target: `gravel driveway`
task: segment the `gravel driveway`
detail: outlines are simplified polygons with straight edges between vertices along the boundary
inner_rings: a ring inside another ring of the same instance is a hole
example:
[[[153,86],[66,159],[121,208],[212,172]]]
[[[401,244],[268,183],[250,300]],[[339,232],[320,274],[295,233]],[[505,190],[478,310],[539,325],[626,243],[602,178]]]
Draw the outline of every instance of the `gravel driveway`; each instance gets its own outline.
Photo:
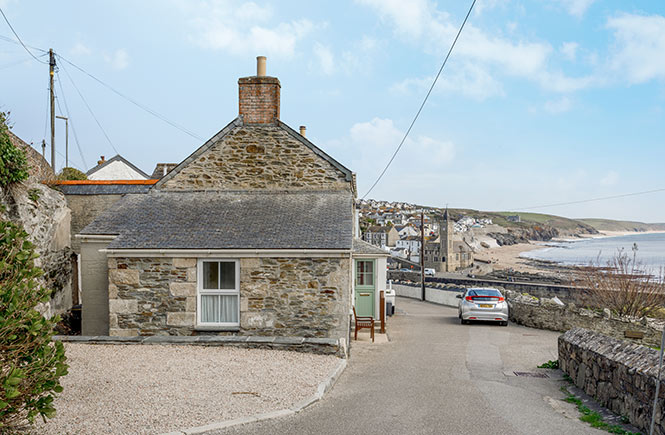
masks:
[[[285,351],[235,348],[164,345],[95,345],[67,343],[65,347],[70,367],[69,373],[62,381],[64,391],[55,402],[57,416],[44,424],[40,421],[33,432],[42,434],[150,434],[167,432],[287,408],[315,393],[318,385],[335,367],[338,361],[336,357]]]

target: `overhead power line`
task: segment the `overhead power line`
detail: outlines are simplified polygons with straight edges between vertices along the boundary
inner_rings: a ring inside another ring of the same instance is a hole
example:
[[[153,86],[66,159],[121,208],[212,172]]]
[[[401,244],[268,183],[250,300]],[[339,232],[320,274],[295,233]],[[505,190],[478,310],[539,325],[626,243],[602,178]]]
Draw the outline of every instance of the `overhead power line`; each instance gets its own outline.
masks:
[[[660,189],[656,189],[645,191],[624,194],[602,197],[582,200],[566,202],[554,203],[552,204],[529,207],[514,208],[513,210],[518,210],[522,211],[542,208],[546,208],[559,206],[585,203],[599,201],[613,199],[628,197],[641,195],[659,192],[665,192],[665,187]]]
[[[5,64],[1,66],[0,65],[0,70],[2,70],[26,63],[32,61],[32,59],[26,58],[27,59],[23,59]],[[42,57],[46,56],[46,54],[42,54],[37,57]]]
[[[2,8],[0,8],[0,13],[3,17],[9,27],[19,42],[20,44],[25,50],[27,52],[37,61],[41,63],[47,64],[48,62],[41,60],[33,54],[23,42],[9,21],[5,14],[2,10]]]
[[[58,72],[56,72],[57,80],[60,89],[64,104],[67,117],[71,126],[77,148],[79,152],[83,166],[87,168],[88,166],[85,160],[76,131],[74,124],[74,121],[71,116],[70,113],[62,84],[62,81],[60,77]],[[57,101],[58,105],[62,113],[59,103],[59,98]]]
[[[204,141],[204,139],[185,127],[174,122],[150,108],[127,96],[83,69],[62,56],[58,54],[58,58],[66,62],[113,92],[119,96],[166,123],[188,135],[200,141]]]
[[[116,154],[120,154],[108,135],[98,119],[92,110],[90,106],[68,72],[66,68],[61,64],[63,71],[65,72],[71,83],[77,92],[95,121],[105,137],[115,152]]]
[[[385,167],[380,174],[377,179],[361,199],[363,199],[367,197],[382,178],[388,169],[403,145],[426,103],[438,80],[452,52],[477,0],[473,0],[469,9],[443,62],[430,87],[424,99],[410,125],[400,143]]]

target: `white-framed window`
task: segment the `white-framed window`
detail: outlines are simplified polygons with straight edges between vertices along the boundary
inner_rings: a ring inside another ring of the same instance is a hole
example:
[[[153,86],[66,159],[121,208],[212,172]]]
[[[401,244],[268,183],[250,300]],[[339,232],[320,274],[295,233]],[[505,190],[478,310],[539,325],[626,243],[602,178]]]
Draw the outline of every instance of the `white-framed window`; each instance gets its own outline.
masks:
[[[239,326],[239,261],[231,259],[199,259],[197,266],[197,325],[216,327]]]

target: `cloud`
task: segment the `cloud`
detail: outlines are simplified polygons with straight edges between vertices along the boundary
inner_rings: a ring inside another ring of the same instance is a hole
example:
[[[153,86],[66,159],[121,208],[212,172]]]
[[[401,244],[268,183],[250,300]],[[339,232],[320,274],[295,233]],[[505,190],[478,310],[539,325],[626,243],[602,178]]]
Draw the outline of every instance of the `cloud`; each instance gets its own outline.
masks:
[[[595,1],[596,0],[555,0],[559,3],[564,7],[569,14],[577,18],[581,18]]]
[[[104,54],[104,60],[111,65],[111,67],[117,70],[123,70],[129,66],[129,57],[127,52],[123,49],[118,49],[111,54]]]
[[[569,111],[573,106],[572,102],[569,97],[565,96],[558,99],[554,100],[547,101],[544,105],[544,110],[552,114],[557,114]]]
[[[298,19],[286,22],[273,23],[273,10],[268,6],[260,6],[253,2],[239,3],[225,0],[192,3],[188,2],[180,2],[181,7],[186,14],[190,16],[189,22],[192,28],[190,39],[202,47],[215,50],[221,50],[237,55],[245,55],[249,52],[277,57],[290,58],[295,55],[297,44],[314,30],[315,26],[312,22],[306,19]]]
[[[622,14],[615,17],[609,18],[606,27],[614,31],[615,43],[609,60],[610,68],[621,77],[626,77],[631,84],[643,83],[653,79],[665,79],[665,73],[665,28],[665,17],[658,15],[648,15]]]
[[[86,56],[91,55],[92,51],[89,47],[84,44],[78,41],[70,51],[70,54],[74,56]]]
[[[560,71],[552,70],[549,65],[554,50],[549,43],[509,39],[499,34],[489,34],[468,22],[454,51],[451,65],[463,63],[463,72],[458,72],[457,85],[466,80],[472,82],[467,85],[460,85],[468,89],[464,93],[475,98],[501,94],[497,89],[497,76],[504,75],[526,79],[534,82],[546,90],[556,92],[570,92],[584,88],[593,83],[592,77],[569,77]],[[454,38],[458,30],[459,23],[451,18],[449,14],[438,10],[434,4],[427,0],[416,0],[412,2],[404,2],[396,0],[356,0],[375,10],[383,22],[393,26],[395,35],[408,43],[419,43],[425,52],[440,55],[442,43],[447,46]],[[487,92],[478,92],[479,86],[483,86]]]
[[[575,42],[564,42],[561,47],[560,51],[566,59],[570,60],[571,61],[575,60],[578,48],[579,48],[579,44]]]
[[[617,172],[613,171],[609,171],[599,182],[601,186],[613,186],[617,184],[619,179],[619,175]]]
[[[318,61],[318,64],[320,71],[327,75],[333,74],[335,67],[335,63],[334,56],[331,50],[327,47],[317,42],[314,46],[313,50],[316,57]]]
[[[448,70],[446,75],[441,76],[434,89],[435,92],[450,94],[460,94],[481,101],[491,97],[504,95],[504,91],[502,85],[484,69],[470,62],[466,62],[462,65]],[[422,78],[409,78],[395,84],[391,87],[391,91],[398,93],[407,94],[419,93],[423,94],[429,89],[434,79],[434,75]]]
[[[404,136],[404,132],[396,127],[392,119],[384,119],[376,117],[370,121],[353,124],[349,132],[349,138],[343,141],[352,149],[356,149],[354,166],[360,171],[364,167],[364,173],[375,173],[378,166],[386,163]],[[421,135],[414,138],[408,137],[393,164],[394,171],[432,170],[437,171],[440,167],[452,161],[455,155],[455,147],[452,142],[439,140],[425,135]]]

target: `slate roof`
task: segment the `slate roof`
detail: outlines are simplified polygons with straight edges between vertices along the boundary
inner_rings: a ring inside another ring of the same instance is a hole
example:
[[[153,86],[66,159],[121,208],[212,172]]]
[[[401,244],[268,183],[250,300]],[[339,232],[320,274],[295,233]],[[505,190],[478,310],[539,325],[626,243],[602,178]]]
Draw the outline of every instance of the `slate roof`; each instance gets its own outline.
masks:
[[[82,230],[80,234],[120,235],[109,244],[109,249],[330,249],[351,250],[353,221],[352,210],[352,194],[348,192],[281,192],[277,191],[249,192],[163,192],[153,190],[147,195],[127,195]]]
[[[127,160],[118,154],[110,159],[106,160],[102,163],[92,168],[85,173],[88,177],[111,163],[115,161],[121,161],[147,179],[149,179],[149,175],[144,172]]]
[[[149,192],[152,186],[153,185],[121,184],[84,184],[78,185],[55,185],[64,195],[98,195],[131,194],[144,194]]]
[[[390,254],[382,249],[376,246],[357,238],[353,238],[353,254],[364,255],[368,255],[389,256]]]

